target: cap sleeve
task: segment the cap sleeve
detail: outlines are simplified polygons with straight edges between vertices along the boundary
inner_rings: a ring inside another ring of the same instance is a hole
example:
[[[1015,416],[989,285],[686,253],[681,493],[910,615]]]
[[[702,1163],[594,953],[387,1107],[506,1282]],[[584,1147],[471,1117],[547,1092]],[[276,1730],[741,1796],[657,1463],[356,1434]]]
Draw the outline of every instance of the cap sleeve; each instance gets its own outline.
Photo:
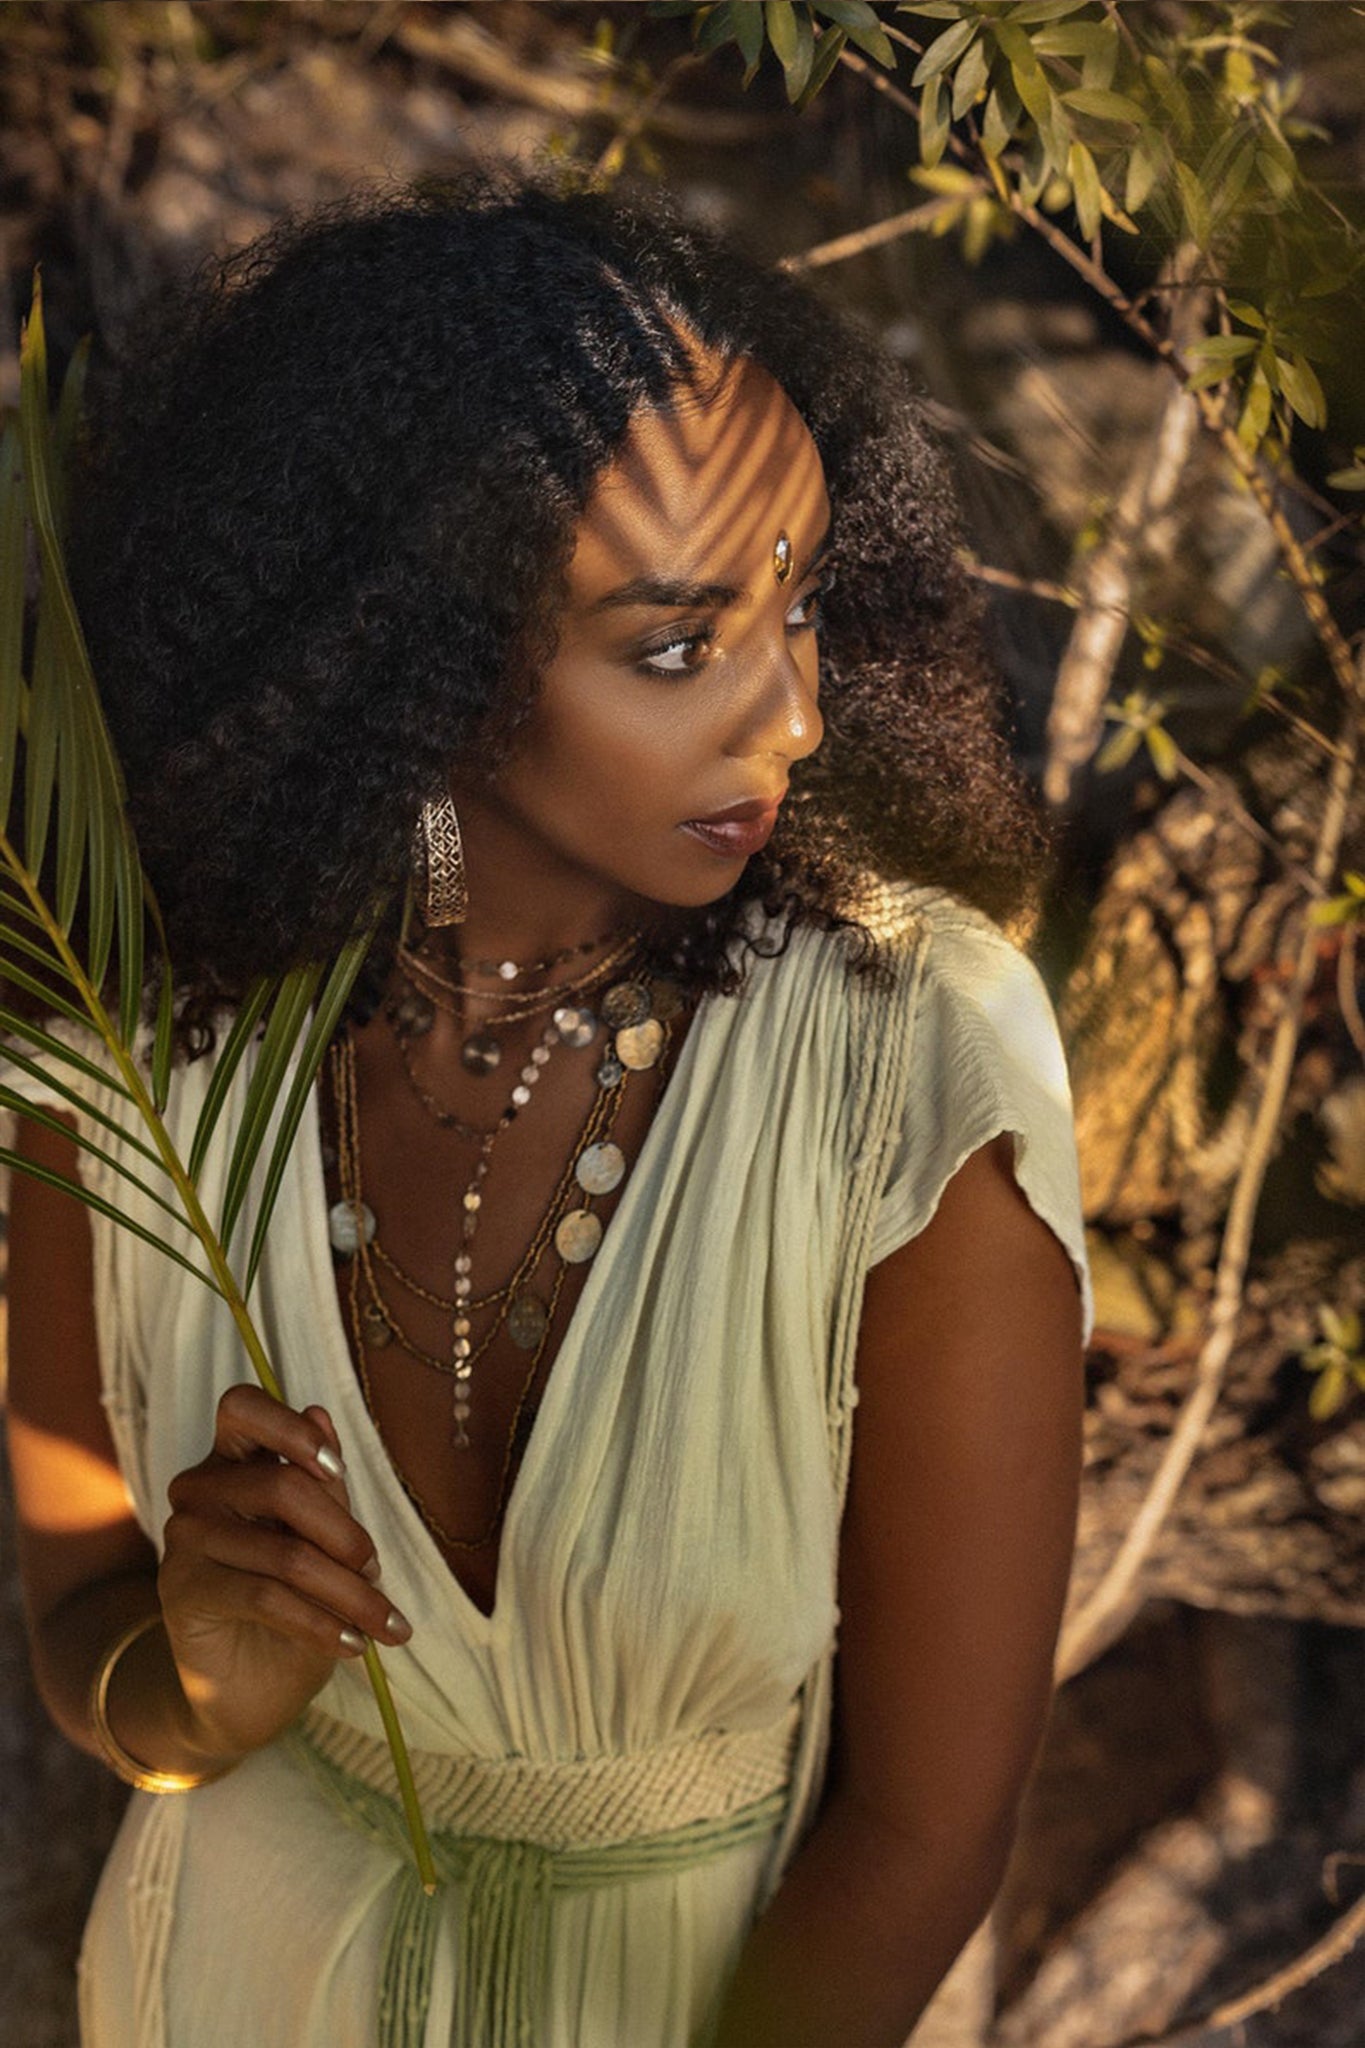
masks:
[[[1082,1300],[1085,1339],[1093,1328],[1093,1300],[1086,1256],[1071,1099],[1065,1059],[1052,1004],[1036,967],[989,919],[950,898],[919,906],[924,956],[917,992],[910,1083],[902,1122],[890,1143],[885,1180],[873,1230],[871,1260],[875,1264],[918,1234],[934,1215],[945,1185],[969,1156],[1005,1130],[1014,1135],[1014,1176],[1033,1209],[1054,1232],[1072,1260]]]

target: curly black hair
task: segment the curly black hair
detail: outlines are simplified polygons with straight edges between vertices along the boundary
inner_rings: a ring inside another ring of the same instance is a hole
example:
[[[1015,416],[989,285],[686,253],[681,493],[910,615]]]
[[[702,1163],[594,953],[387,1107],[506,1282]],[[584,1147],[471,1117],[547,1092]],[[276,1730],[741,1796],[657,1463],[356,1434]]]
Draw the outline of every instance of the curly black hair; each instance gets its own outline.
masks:
[[[457,764],[463,780],[506,759],[554,641],[576,518],[640,408],[666,405],[691,372],[684,333],[724,359],[753,358],[784,388],[817,442],[833,507],[835,568],[822,638],[823,749],[802,768],[772,841],[720,903],[664,921],[655,942],[693,990],[732,989],[742,977],[747,906],[760,901],[781,944],[799,924],[846,925],[867,873],[940,883],[1001,918],[1036,900],[1047,837],[1001,733],[999,683],[985,646],[980,602],[960,563],[958,514],[946,467],[897,366],[790,277],[766,272],[726,242],[682,225],[668,208],[566,187],[544,175],[481,172],[459,180],[365,192],[281,225],[162,296],[96,387],[75,485],[70,565],[143,856],[166,916],[187,1044],[257,976],[333,952],[381,890],[401,892],[418,811]]]

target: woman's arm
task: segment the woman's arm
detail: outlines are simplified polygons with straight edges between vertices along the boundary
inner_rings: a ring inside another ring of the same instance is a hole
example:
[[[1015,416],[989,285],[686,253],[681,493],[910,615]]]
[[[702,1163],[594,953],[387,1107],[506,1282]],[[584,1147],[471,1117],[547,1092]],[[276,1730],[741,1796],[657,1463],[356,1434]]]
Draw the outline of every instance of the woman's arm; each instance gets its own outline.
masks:
[[[372,1583],[374,1545],[349,1513],[331,1422],[320,1408],[297,1414],[250,1387],[233,1388],[220,1403],[213,1447],[202,1463],[175,1478],[163,1564],[139,1527],[118,1465],[101,1399],[89,1219],[75,1197],[16,1173],[10,1218],[8,1434],[16,1497],[19,1561],[36,1681],[53,1720],[77,1746],[102,1755],[90,1718],[90,1690],[101,1659],[123,1630],[142,1617],[160,1615],[167,1624],[138,1637],[116,1664],[107,1701],[110,1726],[125,1752],[150,1769],[193,1776],[223,1768],[288,1725],[340,1656],[359,1654],[362,1630],[392,1643],[407,1636]],[[21,1120],[19,1143],[24,1155],[70,1179],[78,1173],[75,1141]]]
[[[1043,1725],[1074,1533],[1082,1397],[1079,1295],[1069,1257],[1020,1192],[1011,1173],[1012,1139],[1005,1134],[969,1158],[947,1187],[929,1226],[870,1273],[860,1333],[852,1476],[842,1536],[835,1739],[826,1799],[818,1821],[745,1949],[719,2033],[726,2048],[900,2048],[959,1949],[984,1915],[1003,1874],[1022,1790]]]

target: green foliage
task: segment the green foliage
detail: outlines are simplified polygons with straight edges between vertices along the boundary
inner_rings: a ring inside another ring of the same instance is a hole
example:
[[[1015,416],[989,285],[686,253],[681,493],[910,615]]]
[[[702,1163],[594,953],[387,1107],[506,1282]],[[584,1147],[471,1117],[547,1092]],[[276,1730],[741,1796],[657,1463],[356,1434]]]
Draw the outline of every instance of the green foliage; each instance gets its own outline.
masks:
[[[894,68],[895,52],[870,0],[780,0],[720,0],[720,4],[695,6],[692,0],[663,0],[649,9],[656,16],[692,15],[695,47],[704,54],[735,44],[744,63],[743,82],[746,89],[756,75],[768,47],[782,66],[788,100],[799,109],[807,108],[832,73],[841,51],[851,44],[885,68]]]
[[[1318,1376],[1309,1397],[1310,1412],[1316,1420],[1325,1421],[1338,1412],[1353,1391],[1365,1391],[1365,1344],[1360,1317],[1353,1312],[1340,1312],[1325,1305],[1319,1307],[1318,1318],[1322,1338],[1302,1354],[1301,1365]]]
[[[1106,715],[1118,727],[1104,743],[1095,761],[1100,771],[1114,770],[1127,764],[1141,747],[1145,747],[1153,766],[1163,780],[1173,780],[1179,772],[1180,754],[1177,745],[1163,723],[1171,707],[1166,700],[1150,698],[1144,691],[1132,691],[1119,702],[1110,701],[1104,706]]]
[[[1345,887],[1341,893],[1313,905],[1310,914],[1313,924],[1324,927],[1360,926],[1365,923],[1365,876],[1349,870],[1341,876]]]
[[[1261,34],[1286,25],[1287,8],[1254,0],[1190,0],[1174,26],[1162,10],[1083,0],[913,0],[882,12],[860,1],[731,0],[707,6],[667,0],[652,12],[691,15],[697,49],[739,48],[747,86],[770,46],[783,68],[790,100],[807,106],[849,45],[894,71],[897,53],[887,34],[891,12],[912,24],[891,32],[918,57],[897,93],[918,119],[918,159],[908,174],[940,199],[925,223],[936,236],[960,230],[964,255],[972,263],[1013,230],[1019,213],[1071,217],[1083,243],[1097,256],[1104,228],[1144,240],[1155,257],[1193,246],[1218,293],[1225,330],[1190,350],[1191,389],[1222,387],[1244,447],[1284,449],[1295,419],[1316,430],[1327,423],[1320,372],[1341,340],[1340,298],[1361,284],[1365,244],[1359,229],[1305,176],[1295,146],[1323,132],[1294,113],[1302,87]],[[1337,488],[1365,490],[1365,462],[1332,477]]]
[[[1361,233],[1304,175],[1294,145],[1322,132],[1294,115],[1301,82],[1282,73],[1278,56],[1255,32],[1284,25],[1284,8],[1255,4],[1190,5],[1181,30],[1169,29],[1156,9],[1102,7],[1097,0],[928,0],[896,9],[934,25],[909,82],[919,92],[920,164],[910,171],[920,183],[949,150],[991,182],[1002,204],[988,216],[964,190],[957,211],[969,260],[976,260],[1016,208],[1072,214],[1082,241],[1096,251],[1103,228],[1143,238],[1158,252],[1194,245],[1216,287],[1224,280],[1221,309],[1228,328],[1191,349],[1191,389],[1225,385],[1244,446],[1286,445],[1294,418],[1315,429],[1326,425],[1326,406],[1319,374],[1342,337],[1339,298],[1360,283],[1365,256]],[[1364,466],[1333,478],[1341,488],[1365,488]],[[952,223],[939,214],[935,233]]]
[[[1330,473],[1326,480],[1330,487],[1345,491],[1365,491],[1365,446],[1357,446],[1352,451],[1354,460],[1352,466]]]

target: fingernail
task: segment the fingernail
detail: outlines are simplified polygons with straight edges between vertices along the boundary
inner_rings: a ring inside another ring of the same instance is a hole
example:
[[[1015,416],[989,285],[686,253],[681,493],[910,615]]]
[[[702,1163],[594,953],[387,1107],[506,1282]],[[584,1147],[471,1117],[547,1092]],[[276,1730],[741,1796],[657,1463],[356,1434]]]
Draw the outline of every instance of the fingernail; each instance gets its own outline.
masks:
[[[341,1458],[325,1444],[315,1452],[315,1461],[323,1472],[334,1479],[344,1478],[346,1468]]]
[[[340,1629],[339,1638],[342,1648],[349,1653],[357,1655],[363,1655],[366,1648],[365,1638],[358,1632],[348,1627]]]
[[[412,1635],[412,1626],[397,1609],[391,1609],[386,1620],[386,1633],[405,1641]]]
[[[361,1568],[362,1575],[372,1584],[377,1584],[381,1577],[381,1566],[377,1556],[372,1555]]]

